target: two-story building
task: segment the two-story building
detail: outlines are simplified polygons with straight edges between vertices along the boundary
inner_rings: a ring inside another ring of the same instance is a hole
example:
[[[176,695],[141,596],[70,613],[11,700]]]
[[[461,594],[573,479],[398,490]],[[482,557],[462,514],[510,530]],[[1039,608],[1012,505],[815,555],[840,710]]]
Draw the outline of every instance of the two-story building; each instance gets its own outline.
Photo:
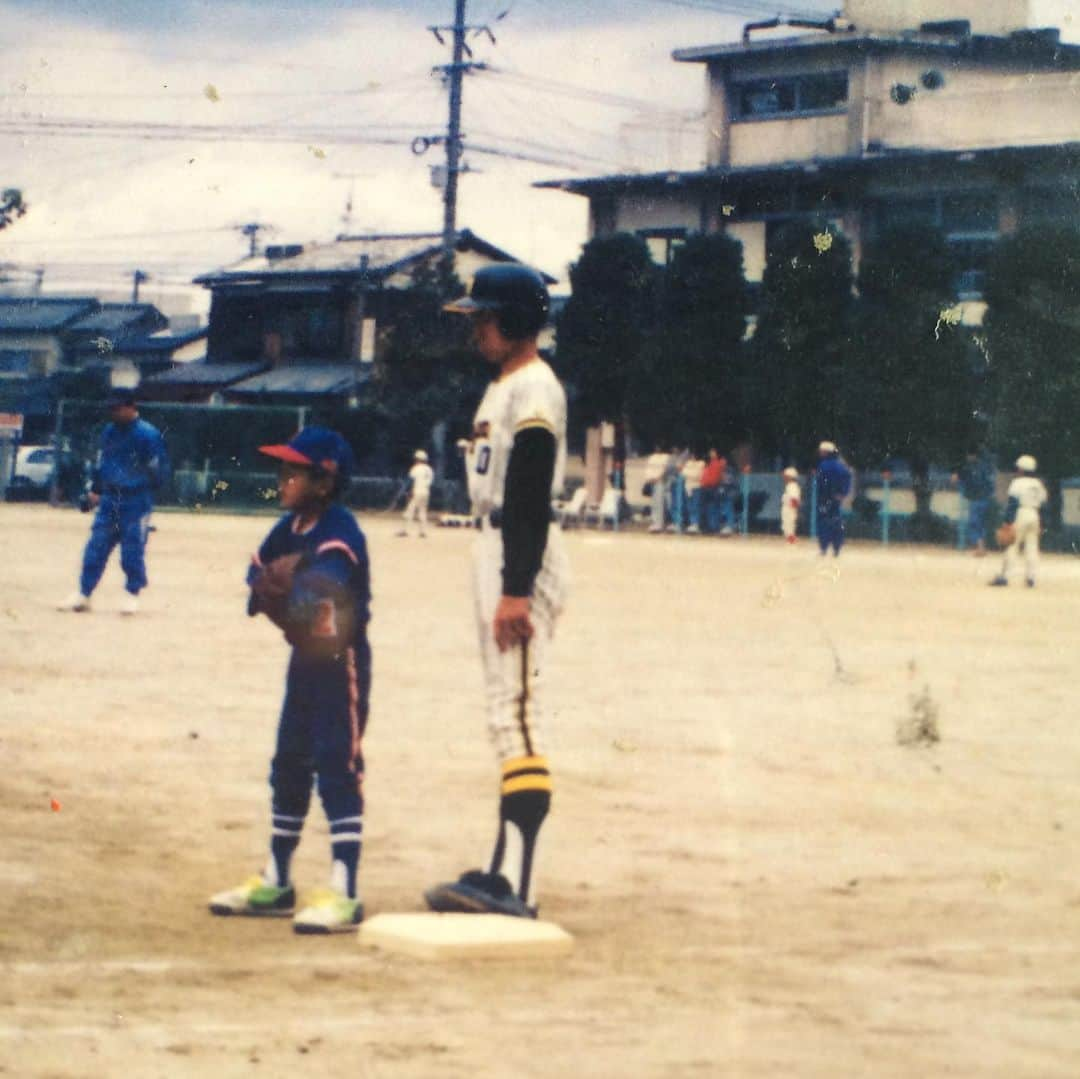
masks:
[[[298,404],[355,397],[370,379],[377,328],[387,323],[391,296],[410,286],[417,270],[435,268],[443,256],[442,233],[339,236],[331,243],[274,245],[234,265],[196,278],[212,294],[205,364],[179,364],[144,383],[144,394],[155,399],[193,402],[276,403]],[[496,262],[515,261],[512,255],[465,229],[459,230],[455,244],[455,273],[467,283],[479,267]]]
[[[848,236],[857,261],[864,243],[884,226],[912,220],[938,225],[959,256],[958,299],[977,299],[988,252],[1000,236],[1028,222],[1080,223],[1080,46],[1061,43],[1057,30],[1032,28],[1024,0],[948,0],[848,0],[843,17],[792,24],[776,19],[746,25],[741,41],[678,49],[675,61],[703,64],[706,77],[706,167],[698,170],[542,182],[539,187],[559,188],[589,199],[591,235],[625,231],[644,236],[659,263],[690,233],[723,230],[742,242],[747,281],[760,281],[776,227],[798,217],[827,221]]]

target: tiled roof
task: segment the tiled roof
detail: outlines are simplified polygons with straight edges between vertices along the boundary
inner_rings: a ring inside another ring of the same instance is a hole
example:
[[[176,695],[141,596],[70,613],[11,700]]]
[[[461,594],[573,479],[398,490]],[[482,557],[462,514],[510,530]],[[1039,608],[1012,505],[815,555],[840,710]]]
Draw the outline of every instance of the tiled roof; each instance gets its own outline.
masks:
[[[260,362],[236,363],[206,363],[199,360],[175,366],[169,370],[147,378],[144,384],[150,385],[195,386],[227,386],[237,381],[257,374],[266,368],[267,364]]]
[[[296,364],[274,369],[244,380],[229,387],[230,392],[248,394],[319,395],[332,395],[348,393],[369,377],[367,370],[351,364]]]
[[[76,332],[108,336],[119,335],[138,327],[145,329],[148,325],[154,328],[162,328],[167,325],[167,321],[157,308],[150,304],[105,303],[95,310],[88,312],[66,328]]]
[[[0,332],[56,332],[97,309],[100,305],[93,298],[29,297],[0,297]]]
[[[264,281],[275,276],[312,275],[366,275],[376,282],[441,253],[442,233],[411,233],[407,234],[376,234],[357,236],[341,236],[331,243],[269,246],[264,253],[243,260],[231,266],[196,277],[195,283],[206,285],[248,281]],[[466,228],[457,233],[456,250],[461,251],[476,251],[496,261],[515,261],[512,255],[480,238]]]

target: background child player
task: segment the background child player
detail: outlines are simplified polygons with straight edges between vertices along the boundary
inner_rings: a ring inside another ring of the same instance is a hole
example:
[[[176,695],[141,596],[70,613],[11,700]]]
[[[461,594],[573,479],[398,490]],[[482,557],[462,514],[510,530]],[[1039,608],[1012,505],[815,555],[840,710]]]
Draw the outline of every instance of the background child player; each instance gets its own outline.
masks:
[[[801,503],[801,490],[798,480],[798,471],[792,467],[784,468],[782,475],[785,482],[781,500],[781,523],[782,533],[787,543],[794,544],[797,538],[796,534],[798,515]]]
[[[264,613],[283,629],[292,649],[271,772],[272,824],[269,862],[262,874],[210,898],[210,911],[219,915],[288,916],[294,912],[296,897],[289,864],[300,840],[315,777],[331,834],[331,887],[312,894],[293,920],[297,933],[348,932],[363,920],[363,908],[357,888],[363,814],[361,741],[367,719],[371,665],[367,632],[370,598],[369,569],[365,538],[352,514],[338,502],[354,463],[351,449],[335,431],[308,426],[287,444],[260,447],[260,452],[280,460],[279,498],[286,513],[268,534],[253,559],[247,578],[251,589],[248,614]]]
[[[1004,553],[1001,572],[989,583],[993,586],[1006,586],[1013,565],[1023,550],[1027,587],[1035,587],[1039,557],[1039,541],[1041,525],[1040,509],[1049,497],[1042,481],[1034,475],[1038,464],[1033,456],[1025,454],[1019,457],[1015,464],[1018,473],[1008,486],[1005,524],[1010,527],[1011,540]]]
[[[418,526],[418,534],[422,539],[426,534],[428,506],[434,477],[433,470],[428,462],[428,455],[422,448],[414,452],[414,462],[408,474],[408,481],[410,485],[410,497],[403,515],[403,524],[397,535],[401,537],[407,536],[410,521],[415,521]]]

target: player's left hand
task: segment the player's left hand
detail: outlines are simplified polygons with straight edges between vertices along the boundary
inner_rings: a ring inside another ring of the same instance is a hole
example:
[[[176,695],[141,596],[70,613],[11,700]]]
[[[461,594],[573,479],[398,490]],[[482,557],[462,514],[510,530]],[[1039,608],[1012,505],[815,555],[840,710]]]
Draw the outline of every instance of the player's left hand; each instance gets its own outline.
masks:
[[[494,619],[494,636],[500,651],[504,652],[518,644],[527,641],[532,637],[534,630],[530,615],[531,603],[529,597],[518,597],[502,595],[498,603]]]

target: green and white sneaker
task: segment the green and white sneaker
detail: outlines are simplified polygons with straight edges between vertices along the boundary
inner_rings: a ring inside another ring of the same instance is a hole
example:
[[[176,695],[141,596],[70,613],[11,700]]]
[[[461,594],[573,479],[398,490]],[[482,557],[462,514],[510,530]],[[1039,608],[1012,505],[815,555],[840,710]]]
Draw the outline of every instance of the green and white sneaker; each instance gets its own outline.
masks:
[[[263,917],[286,917],[292,915],[296,901],[295,888],[291,885],[280,887],[269,883],[261,876],[253,876],[237,887],[218,893],[209,899],[209,908],[212,914],[223,916],[236,915]]]
[[[308,898],[306,906],[294,916],[294,932],[301,934],[324,934],[348,932],[354,931],[363,920],[364,910],[362,902],[358,899],[350,898],[332,889],[323,889],[314,891]]]

